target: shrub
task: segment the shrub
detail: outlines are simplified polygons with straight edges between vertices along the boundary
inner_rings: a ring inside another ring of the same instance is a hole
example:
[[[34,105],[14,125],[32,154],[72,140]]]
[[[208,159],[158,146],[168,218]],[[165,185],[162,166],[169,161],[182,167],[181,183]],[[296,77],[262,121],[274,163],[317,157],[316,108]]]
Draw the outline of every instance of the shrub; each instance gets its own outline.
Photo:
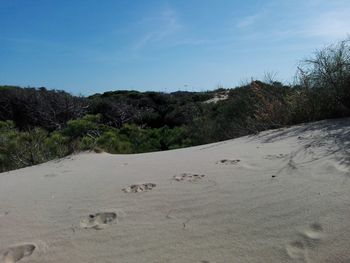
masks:
[[[97,140],[97,143],[98,147],[110,153],[122,153],[124,154],[133,152],[133,148],[131,143],[125,138],[123,138],[119,135],[117,131],[106,131],[108,132],[104,132]]]
[[[65,136],[59,132],[56,131],[52,133],[46,138],[45,143],[50,159],[57,158],[61,158],[71,153],[72,153],[73,149],[70,146],[70,138]]]
[[[62,132],[64,135],[75,139],[81,137],[87,136],[87,135],[91,137],[98,137],[100,134],[103,127],[100,123],[101,115],[87,115],[80,119],[72,120],[71,120],[67,122],[67,126]]]
[[[45,140],[47,136],[47,132],[43,129],[37,128],[27,132],[20,132],[15,129],[10,123],[6,124],[2,123],[0,147],[1,163],[1,168],[4,172],[4,170],[12,169],[41,163],[49,159],[49,154],[48,150],[45,145]]]
[[[314,57],[303,61],[303,62],[299,68],[297,76],[298,78],[299,84],[303,89],[303,94],[307,99],[313,119],[320,119],[324,118],[348,116],[350,115],[350,38],[333,45],[331,45],[315,53]]]

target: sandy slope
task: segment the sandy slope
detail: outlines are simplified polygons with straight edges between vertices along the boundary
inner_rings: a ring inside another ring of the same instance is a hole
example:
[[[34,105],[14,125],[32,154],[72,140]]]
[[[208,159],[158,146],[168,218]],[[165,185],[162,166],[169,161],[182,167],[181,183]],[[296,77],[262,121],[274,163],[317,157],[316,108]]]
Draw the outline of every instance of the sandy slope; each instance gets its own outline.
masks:
[[[350,119],[326,121],[266,132],[256,135],[208,145],[171,151],[133,155],[81,154],[37,166],[0,174],[0,247],[4,262],[79,262],[235,262],[350,262],[350,174],[349,170],[350,146]],[[127,188],[136,183],[155,183],[151,185]]]

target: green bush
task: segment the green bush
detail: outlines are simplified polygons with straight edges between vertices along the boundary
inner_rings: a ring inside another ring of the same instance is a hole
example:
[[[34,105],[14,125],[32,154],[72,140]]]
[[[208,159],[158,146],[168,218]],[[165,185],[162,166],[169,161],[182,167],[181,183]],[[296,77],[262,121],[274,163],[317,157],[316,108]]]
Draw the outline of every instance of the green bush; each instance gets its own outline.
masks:
[[[132,144],[127,140],[119,135],[117,131],[107,131],[102,134],[97,140],[97,146],[107,152],[112,153],[118,153],[123,154],[132,153],[133,151]]]
[[[120,130],[120,134],[123,138],[127,138],[127,140],[131,143],[132,147],[132,152],[145,152],[156,151],[160,149],[159,139],[157,133],[155,132],[157,129],[142,129],[134,124],[125,124]],[[154,132],[150,131],[154,130]]]
[[[70,143],[70,138],[65,136],[59,132],[55,131],[48,136],[45,141],[45,144],[49,153],[50,158],[61,158],[69,154],[73,151],[70,146],[69,141]]]
[[[88,136],[84,136],[77,141],[78,145],[77,150],[84,150],[82,151],[89,150],[93,150],[96,145],[97,138],[95,138]]]
[[[46,161],[50,159],[50,155],[45,143],[48,134],[45,130],[38,128],[25,132],[20,132],[16,130],[10,122],[1,122],[0,135],[0,166],[2,171],[38,164]]]
[[[101,131],[102,127],[100,123],[101,115],[87,115],[80,119],[72,120],[71,120],[67,122],[67,127],[61,132],[65,135],[71,138],[74,138],[83,137],[89,134],[89,135],[94,136],[99,136]]]

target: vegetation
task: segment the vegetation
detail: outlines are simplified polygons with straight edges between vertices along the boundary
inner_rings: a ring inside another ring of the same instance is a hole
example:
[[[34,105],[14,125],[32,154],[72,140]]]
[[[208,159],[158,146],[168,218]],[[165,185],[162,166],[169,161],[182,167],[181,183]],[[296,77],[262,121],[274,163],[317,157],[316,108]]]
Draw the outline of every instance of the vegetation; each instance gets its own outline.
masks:
[[[65,156],[74,152],[88,150],[125,154],[173,149],[223,140],[254,133],[267,129],[323,119],[350,116],[350,50],[349,39],[316,52],[313,57],[302,62],[298,70],[295,84],[287,85],[271,80],[266,82],[256,81],[234,89],[221,89],[205,92],[188,92],[180,91],[172,93],[125,91],[108,92],[87,97],[77,97],[63,91],[7,86],[0,86],[0,172],[6,171],[40,163]],[[210,99],[222,94],[225,98],[212,103]]]

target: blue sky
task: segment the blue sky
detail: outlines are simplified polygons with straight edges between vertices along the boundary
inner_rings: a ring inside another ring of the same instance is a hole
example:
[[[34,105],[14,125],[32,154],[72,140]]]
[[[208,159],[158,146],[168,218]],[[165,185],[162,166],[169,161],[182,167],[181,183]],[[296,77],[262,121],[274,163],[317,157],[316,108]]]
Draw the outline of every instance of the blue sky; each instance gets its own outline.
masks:
[[[347,37],[350,30],[350,0],[248,0],[244,1],[228,0],[177,0],[172,1],[104,0],[0,0],[0,84],[27,86],[44,86],[51,89],[62,89],[75,94],[88,95],[97,92],[121,89],[152,90],[168,92],[178,90],[209,90],[221,86],[229,88],[236,86],[253,78],[263,78],[266,72],[273,72],[280,81],[291,82],[299,60],[310,56],[316,49]]]

